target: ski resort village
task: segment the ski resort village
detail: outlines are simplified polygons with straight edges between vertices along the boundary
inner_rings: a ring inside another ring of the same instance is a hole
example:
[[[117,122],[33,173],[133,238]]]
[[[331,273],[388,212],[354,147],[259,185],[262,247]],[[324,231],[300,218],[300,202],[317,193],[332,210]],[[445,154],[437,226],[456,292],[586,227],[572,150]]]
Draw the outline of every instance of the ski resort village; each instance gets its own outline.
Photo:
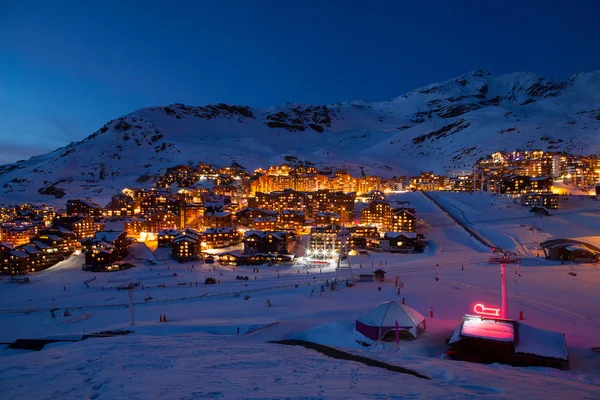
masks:
[[[166,168],[160,175],[148,176],[105,197],[70,197],[56,184],[38,192],[47,200],[4,205],[0,210],[0,325],[2,393],[8,398],[290,398],[356,398],[360,397],[423,398],[600,398],[600,202],[600,159],[541,150],[490,153],[451,177],[426,171],[414,176],[385,177],[320,166],[289,156],[285,163],[249,171],[236,162],[226,167],[194,162]]]

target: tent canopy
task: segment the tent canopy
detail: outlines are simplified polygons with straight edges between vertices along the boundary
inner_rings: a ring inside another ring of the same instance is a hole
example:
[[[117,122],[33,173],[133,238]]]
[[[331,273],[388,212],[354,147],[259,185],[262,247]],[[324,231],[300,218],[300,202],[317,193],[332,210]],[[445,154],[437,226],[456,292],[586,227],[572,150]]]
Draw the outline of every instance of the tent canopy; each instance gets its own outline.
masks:
[[[396,321],[400,329],[409,332],[412,338],[416,338],[421,331],[425,330],[425,319],[419,312],[408,306],[399,304],[393,301],[389,301],[376,306],[356,321],[356,327],[357,331],[374,340],[380,340],[391,330],[395,330]]]

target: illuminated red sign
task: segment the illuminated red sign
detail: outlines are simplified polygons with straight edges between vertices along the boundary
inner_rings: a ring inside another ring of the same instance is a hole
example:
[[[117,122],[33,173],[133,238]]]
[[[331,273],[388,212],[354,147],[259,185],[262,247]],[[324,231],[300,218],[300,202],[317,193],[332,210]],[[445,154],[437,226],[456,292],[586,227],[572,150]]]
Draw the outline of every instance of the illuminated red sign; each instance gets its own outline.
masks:
[[[501,309],[497,308],[493,308],[487,307],[480,303],[479,303],[475,305],[473,309],[476,314],[480,315],[496,317],[499,317]]]

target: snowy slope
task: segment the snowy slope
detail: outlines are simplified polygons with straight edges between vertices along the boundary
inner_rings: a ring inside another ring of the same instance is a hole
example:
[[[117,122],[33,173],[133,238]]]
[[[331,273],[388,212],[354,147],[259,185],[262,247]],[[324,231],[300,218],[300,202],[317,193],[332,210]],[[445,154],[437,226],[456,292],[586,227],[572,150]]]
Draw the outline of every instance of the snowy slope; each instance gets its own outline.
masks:
[[[194,261],[179,263],[156,254],[159,263],[151,266],[138,260],[134,269],[97,275],[87,288],[82,282],[95,274],[81,270],[82,255],[74,256],[51,268],[30,275],[30,285],[19,285],[0,280],[0,342],[11,342],[18,338],[76,338],[83,333],[129,327],[128,292],[115,290],[115,285],[134,279],[145,287],[135,288],[135,333],[128,336],[52,344],[38,352],[24,352],[0,347],[0,376],[4,398],[17,399],[47,398],[134,399],[160,398],[283,399],[394,399],[407,398],[430,399],[517,399],[600,399],[600,355],[589,350],[600,345],[600,318],[599,299],[600,269],[594,265],[577,265],[578,277],[567,276],[568,267],[537,257],[524,257],[520,276],[509,266],[508,293],[509,316],[516,319],[523,310],[526,325],[565,333],[572,370],[562,371],[545,368],[515,368],[499,364],[485,365],[441,359],[449,338],[463,316],[479,302],[492,306],[500,304],[500,266],[487,263],[490,254],[419,192],[390,195],[390,201],[409,201],[418,211],[430,248],[423,254],[372,253],[351,258],[357,275],[382,265],[388,277],[384,283],[364,282],[350,288],[340,285],[339,290],[319,292],[311,277],[332,280],[336,275],[333,265],[326,270],[296,266],[260,267],[260,273],[253,272],[254,266],[232,268]],[[419,340],[363,345],[371,341],[354,331],[354,321],[382,301],[401,300],[427,317],[427,331]],[[345,351],[408,368],[432,378],[425,380],[345,360],[339,360],[299,347],[283,347],[267,341],[297,338],[335,347]],[[478,228],[486,224],[475,211],[490,207],[488,196],[461,193],[448,197],[452,203],[465,205],[465,218]],[[222,282],[215,285],[184,285],[211,276]],[[500,209],[501,215],[490,215],[487,219],[512,218],[514,207]],[[571,205],[572,212],[587,212],[588,205],[584,201]],[[248,334],[249,328],[274,323],[279,324]],[[404,282],[399,295],[393,279],[396,275]],[[90,318],[68,323],[63,322],[90,312]],[[243,282],[234,278],[239,274],[258,277]],[[50,318],[49,307],[60,307],[55,319]],[[169,323],[158,322],[161,314],[168,314]],[[73,316],[63,316],[67,308]]]
[[[131,185],[151,185],[156,175],[177,164],[207,162],[222,166],[237,162],[249,170],[282,162],[285,156],[293,156],[324,166],[344,167],[355,173],[363,172],[383,175],[418,174],[420,170],[433,170],[439,173],[452,173],[471,166],[479,157],[499,150],[530,149],[559,150],[587,154],[600,151],[600,71],[577,74],[565,82],[554,82],[530,73],[517,73],[500,76],[475,71],[456,78],[411,91],[399,97],[383,102],[357,101],[318,106],[295,104],[260,109],[222,104],[194,108],[180,104],[142,109],[110,122],[85,139],[41,156],[0,167],[0,198],[46,201],[56,199],[51,195],[39,195],[39,189],[56,187],[64,190],[67,197],[86,195],[107,197],[117,189]]]

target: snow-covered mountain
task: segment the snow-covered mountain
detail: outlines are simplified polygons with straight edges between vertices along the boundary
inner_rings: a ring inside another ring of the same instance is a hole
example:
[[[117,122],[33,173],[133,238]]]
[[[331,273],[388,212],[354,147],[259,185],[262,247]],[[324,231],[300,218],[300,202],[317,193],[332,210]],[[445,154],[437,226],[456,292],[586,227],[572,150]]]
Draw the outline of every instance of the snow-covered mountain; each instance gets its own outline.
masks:
[[[497,76],[478,70],[447,81],[430,85],[383,102],[356,101],[325,105],[288,104],[276,107],[258,108],[222,104],[194,107],[179,104],[142,109],[110,122],[83,140],[29,160],[0,166],[0,198],[44,202],[52,199],[53,187],[64,190],[67,197],[84,195],[106,197],[126,186],[151,184],[154,178],[167,168],[180,164],[207,162],[222,166],[236,162],[249,170],[283,162],[292,158],[313,162],[317,166],[343,167],[353,172],[388,176],[419,173],[422,169],[448,174],[469,168],[481,157],[499,150],[538,149],[587,154],[600,153],[600,71],[576,74],[567,81],[552,81],[531,73],[519,73]]]

